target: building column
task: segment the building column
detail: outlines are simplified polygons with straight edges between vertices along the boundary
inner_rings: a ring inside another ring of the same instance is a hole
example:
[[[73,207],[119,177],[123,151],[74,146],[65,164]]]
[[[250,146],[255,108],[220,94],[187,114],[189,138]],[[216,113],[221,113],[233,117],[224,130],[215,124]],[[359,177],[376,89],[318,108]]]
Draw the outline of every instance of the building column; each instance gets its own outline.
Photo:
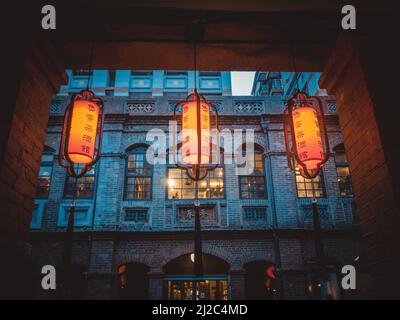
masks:
[[[152,90],[152,96],[163,96],[164,86],[164,71],[162,70],[155,70],[153,71]]]
[[[113,266],[113,261],[114,241],[111,239],[92,239],[90,254],[90,263],[88,273],[86,294],[89,299],[104,298],[112,298],[115,287],[116,270],[112,270]]]
[[[198,89],[199,77],[199,73],[198,71],[188,71],[188,81],[187,79],[188,94],[189,94],[193,93],[195,88],[197,87]],[[195,77],[197,81],[197,83],[195,83],[195,82]],[[195,76],[195,72],[197,73],[197,76]]]
[[[18,42],[14,39],[7,41],[8,45],[5,51],[7,64],[1,76],[7,81],[7,88],[0,113],[0,162],[1,166],[0,181],[0,261],[0,297],[29,297],[32,292],[28,274],[33,274],[32,265],[27,261],[30,247],[28,243],[29,226],[32,212],[34,208],[33,200],[36,190],[36,183],[48,120],[52,94],[56,92],[61,84],[66,81],[64,66],[60,61],[50,42],[46,37],[38,36],[32,37],[32,33],[18,36]]]
[[[131,70],[116,70],[115,73],[115,83],[114,96],[129,96],[129,88],[130,84]]]
[[[223,71],[222,73],[221,71],[221,77],[222,91],[222,95],[225,96],[231,96],[232,94],[231,75],[231,73],[227,71]]]
[[[110,78],[108,70],[95,70],[97,69],[93,70],[92,78],[91,83],[89,79],[89,84],[91,84],[91,89],[95,94],[97,96],[105,96],[106,94],[106,90],[108,86]]]
[[[400,181],[400,171],[399,120],[398,77],[400,73],[399,49],[395,47],[393,39],[389,39],[385,36],[386,32],[383,28],[373,36],[356,36],[352,33],[344,32],[340,37],[325,67],[320,80],[320,87],[327,89],[329,94],[336,94],[337,110],[353,182],[357,211],[363,235],[363,243],[373,281],[373,290],[378,298],[400,298],[400,278],[397,273],[400,268]]]
[[[244,299],[246,298],[245,289],[245,271],[243,270],[233,270],[229,272],[230,278],[230,295],[231,293],[230,299],[235,300],[239,300]]]
[[[163,295],[163,287],[164,289],[163,282],[164,272],[163,272],[157,268],[158,269],[151,269],[148,274],[149,282],[149,297],[147,297],[151,300],[160,300],[165,298]]]

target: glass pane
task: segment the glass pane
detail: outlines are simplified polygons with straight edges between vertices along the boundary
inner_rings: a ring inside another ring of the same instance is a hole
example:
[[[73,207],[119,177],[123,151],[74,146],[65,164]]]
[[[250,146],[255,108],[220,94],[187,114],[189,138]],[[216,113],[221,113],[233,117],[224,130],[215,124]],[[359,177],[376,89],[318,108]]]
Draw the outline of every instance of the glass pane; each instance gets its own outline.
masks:
[[[43,154],[41,158],[41,162],[51,162],[52,164],[54,157],[52,154]]]
[[[43,177],[44,176],[51,176],[52,170],[52,166],[41,166],[39,170],[39,176]]]
[[[347,162],[346,155],[344,152],[337,152],[334,154],[335,160],[335,162],[340,163],[345,163]]]

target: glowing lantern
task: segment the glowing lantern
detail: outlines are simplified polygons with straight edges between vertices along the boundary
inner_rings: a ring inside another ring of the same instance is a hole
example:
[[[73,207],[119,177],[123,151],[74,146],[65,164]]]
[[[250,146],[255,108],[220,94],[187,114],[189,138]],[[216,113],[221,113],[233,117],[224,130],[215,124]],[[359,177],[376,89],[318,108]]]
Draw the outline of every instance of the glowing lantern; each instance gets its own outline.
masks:
[[[188,100],[182,103],[182,161],[187,164],[208,164],[210,159],[210,104],[205,102],[204,98],[198,95],[192,95],[188,98],[194,100]]]
[[[64,123],[61,140],[59,161],[61,166],[67,168],[69,176],[79,177],[84,175],[96,163],[99,158],[100,154],[102,131],[103,115],[103,103],[101,99],[94,96],[94,93],[88,90],[84,90],[73,95],[69,104],[66,109],[64,119]],[[78,172],[75,168],[79,168]]]
[[[215,111],[215,122],[218,133],[218,113],[217,109],[213,104],[206,101],[206,99],[195,90],[194,93],[188,96],[185,101],[179,102],[174,109],[174,119],[176,122],[176,114],[178,107],[182,107],[182,136],[181,153],[182,163],[175,161],[178,167],[186,170],[190,178],[194,180],[200,180],[204,178],[209,170],[215,169],[217,165],[211,165],[211,110]],[[174,148],[178,144],[174,142]]]
[[[288,102],[288,106],[284,113],[284,128],[286,148],[286,153],[289,166],[293,171],[298,170],[303,177],[311,179],[317,176],[321,168],[329,157],[329,146],[328,139],[325,127],[321,102],[317,97],[308,97],[306,93],[302,92],[297,92]]]

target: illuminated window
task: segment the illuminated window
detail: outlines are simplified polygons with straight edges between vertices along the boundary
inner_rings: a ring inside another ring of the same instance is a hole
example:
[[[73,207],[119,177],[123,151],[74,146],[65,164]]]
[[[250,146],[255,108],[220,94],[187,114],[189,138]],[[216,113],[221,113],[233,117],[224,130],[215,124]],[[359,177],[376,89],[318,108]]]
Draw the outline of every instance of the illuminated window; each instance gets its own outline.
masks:
[[[36,194],[36,198],[48,198],[51,182],[51,178],[53,166],[53,158],[54,160],[53,150],[47,147],[46,147],[45,151],[42,156],[41,159],[41,164],[37,180]]]
[[[314,190],[316,199],[317,198],[321,198],[325,197],[324,183],[323,179],[322,170],[319,175],[312,179],[303,178],[297,170],[295,176],[296,178],[297,196],[300,198],[312,198],[313,196],[313,188]]]
[[[168,199],[191,199],[195,198],[195,182],[190,179],[187,175],[185,171],[178,168],[169,168],[168,171],[167,187],[168,191]],[[224,198],[224,170],[221,166],[211,171],[209,171],[206,177],[202,180],[198,182],[198,194],[199,198]]]
[[[351,177],[349,169],[349,165],[347,161],[346,156],[345,150],[343,144],[342,144],[334,148],[335,154],[335,159],[337,176],[340,194],[342,196],[352,196],[353,194],[352,184]]]
[[[241,198],[246,199],[259,199],[266,198],[267,196],[265,179],[264,168],[264,159],[263,155],[262,150],[258,149],[254,149],[254,169],[252,175],[242,176],[239,177],[240,189],[240,194]]]
[[[64,191],[64,198],[73,198],[75,192],[75,198],[92,198],[94,191],[95,169],[93,168],[88,171],[85,175],[76,179],[72,177],[67,176]]]
[[[134,200],[143,199],[151,199],[152,179],[152,165],[147,162],[146,157],[146,147],[138,147],[128,152],[126,167],[126,174],[125,195],[125,199],[129,200],[130,199]]]

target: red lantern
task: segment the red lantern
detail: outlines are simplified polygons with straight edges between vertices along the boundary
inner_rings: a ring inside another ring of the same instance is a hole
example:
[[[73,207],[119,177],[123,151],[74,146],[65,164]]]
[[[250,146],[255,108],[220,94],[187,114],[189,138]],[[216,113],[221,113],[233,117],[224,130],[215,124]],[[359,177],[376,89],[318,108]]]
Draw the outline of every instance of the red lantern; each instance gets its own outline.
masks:
[[[206,101],[206,99],[195,90],[194,93],[188,96],[185,101],[179,102],[174,109],[174,119],[176,122],[176,114],[178,107],[182,107],[182,142],[181,147],[182,163],[175,160],[177,166],[187,171],[188,175],[195,180],[200,180],[204,178],[209,170],[215,169],[217,165],[210,164],[211,154],[211,110],[215,111],[215,123],[218,131],[218,113],[217,109],[213,104]],[[178,144],[174,140],[174,148]],[[204,170],[200,175],[200,169]],[[176,149],[174,155],[176,154]]]
[[[306,93],[302,92],[297,92],[288,102],[288,106],[284,113],[284,128],[286,149],[286,153],[289,167],[294,171],[297,169],[303,177],[311,179],[317,176],[321,168],[329,158],[329,144],[323,114],[322,105],[320,99],[316,97],[308,97]]]
[[[59,164],[67,169],[70,176],[79,177],[84,175],[97,161],[100,155],[102,131],[103,119],[103,103],[101,99],[94,96],[94,93],[88,90],[84,90],[73,95],[70,102],[65,111],[64,122],[60,146]]]

